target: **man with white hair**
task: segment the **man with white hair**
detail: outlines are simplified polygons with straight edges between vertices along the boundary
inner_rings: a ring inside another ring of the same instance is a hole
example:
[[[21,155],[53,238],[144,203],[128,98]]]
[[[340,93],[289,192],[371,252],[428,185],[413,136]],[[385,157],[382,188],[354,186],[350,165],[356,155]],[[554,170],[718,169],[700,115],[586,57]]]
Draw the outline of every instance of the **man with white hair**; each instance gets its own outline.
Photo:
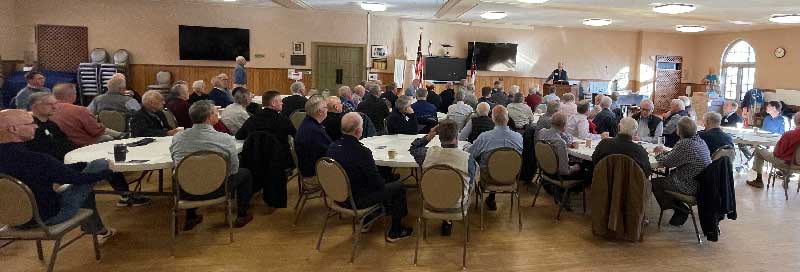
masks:
[[[205,100],[211,100],[211,99],[208,94],[210,90],[206,90],[205,88],[205,84],[203,80],[198,80],[193,82],[192,87],[192,93],[189,97],[189,103],[192,104],[198,101]]]
[[[594,165],[598,164],[602,159],[610,155],[616,154],[620,154],[628,156],[634,160],[641,167],[645,174],[645,176],[650,176],[652,171],[648,153],[642,146],[633,142],[633,137],[637,134],[639,123],[634,119],[630,117],[625,117],[620,121],[619,128],[619,132],[616,137],[603,139],[598,144],[592,156],[592,160]]]
[[[325,98],[316,94],[308,100],[305,106],[306,116],[299,127],[295,139],[295,149],[299,166],[298,167],[304,183],[310,182],[309,186],[318,186],[318,182],[313,179],[316,175],[316,170],[315,168],[317,160],[325,156],[332,141],[325,130],[325,128],[322,124],[328,115],[328,106]]]
[[[37,92],[30,95],[28,99],[33,117],[34,121],[37,126],[35,137],[24,144],[32,151],[48,154],[62,162],[66,154],[76,148],[76,147],[68,138],[56,123],[51,120],[51,117],[55,115],[57,101],[51,92]]]
[[[419,133],[419,116],[411,103],[411,98],[406,96],[402,96],[397,99],[393,110],[386,119],[387,134],[392,135],[398,134],[415,135]],[[416,103],[425,102],[423,95],[422,100],[418,100]],[[426,91],[423,89],[419,89],[417,94]],[[435,110],[431,104],[431,110]]]
[[[345,112],[351,112],[356,111],[356,104],[353,98],[353,93],[350,88],[351,87],[345,86],[341,86],[338,90],[338,94],[341,101],[341,103]]]
[[[593,120],[593,122],[596,126],[597,132],[603,134],[603,135],[608,134],[609,137],[615,137],[617,133],[619,120],[615,113],[614,113],[609,109],[613,100],[607,96],[602,98],[600,105],[601,111],[597,114]]]
[[[526,95],[525,102],[531,109],[535,111],[538,106],[538,105],[542,103],[542,97],[539,91],[538,87],[531,86],[528,90],[528,95],[527,97]]]
[[[600,106],[601,101],[602,101],[605,96],[604,94],[597,94],[594,98],[594,106],[588,116],[590,120],[594,119],[595,117],[602,109]]]
[[[665,139],[665,146],[669,147],[673,147],[677,142],[679,138],[677,134],[677,125],[679,120],[683,117],[688,117],[689,115],[685,108],[684,102],[680,99],[673,99],[670,103],[670,111],[664,120],[666,124],[663,131]]]
[[[141,108],[141,104],[133,98],[131,96],[125,95],[126,89],[126,81],[124,77],[112,77],[107,83],[108,91],[104,94],[99,95],[93,99],[87,108],[94,114],[99,114],[100,111],[108,110],[117,111],[129,114],[139,111]]]
[[[574,148],[578,147],[577,143],[572,141],[575,139],[570,134],[566,132],[566,126],[569,117],[565,114],[559,112],[552,116],[550,128],[540,130],[536,133],[535,138],[536,142],[541,141],[547,142],[553,149],[559,162],[558,174],[565,179],[576,180],[583,180],[591,174],[584,172],[579,164],[570,165],[567,151],[567,147]],[[565,196],[567,196],[567,192],[563,192],[558,188],[548,184],[546,191],[554,193],[555,201],[570,210],[568,197],[562,201]]]
[[[705,130],[698,132],[699,137],[703,139],[707,145],[711,154],[712,154],[721,147],[726,145],[730,147],[734,147],[733,139],[730,135],[722,131],[720,127],[722,118],[720,114],[715,112],[707,112],[703,117],[704,122],[705,126]]]
[[[508,147],[512,148],[521,154],[523,149],[523,140],[521,134],[512,130],[507,126],[509,119],[507,109],[502,105],[496,105],[492,110],[492,119],[494,126],[492,130],[481,133],[475,140],[473,145],[467,148],[467,151],[473,159],[479,161],[482,170],[480,171],[482,175],[488,173],[486,168],[488,165],[488,158],[492,150],[504,147]],[[496,210],[496,205],[493,193],[488,195],[485,202],[489,210]]]
[[[529,126],[533,124],[534,118],[535,118],[532,109],[528,105],[524,103],[523,94],[516,92],[513,96],[511,103],[508,104],[508,108],[509,116],[513,121],[515,129],[520,129],[524,130]],[[514,86],[512,86],[511,90],[514,90]]]
[[[305,83],[298,81],[291,84],[290,88],[292,95],[282,98],[283,106],[281,114],[289,118],[294,111],[304,109],[307,99],[305,96]]]
[[[208,94],[210,100],[212,100],[216,106],[225,107],[233,103],[233,99],[231,95],[228,91],[228,78],[226,74],[221,74],[211,79],[211,81],[213,88]]]
[[[472,107],[464,103],[465,94],[462,90],[455,93],[454,98],[455,103],[449,106],[447,112],[447,119],[454,120],[457,125],[457,133],[466,125],[467,119],[471,116],[474,111]]]
[[[142,97],[143,108],[131,118],[131,131],[132,137],[157,137],[172,136],[183,129],[170,127],[164,112],[164,97],[156,90],[148,90]]]
[[[468,85],[464,87],[463,86],[463,91],[465,94],[464,103],[474,108],[477,107],[478,101],[478,99],[475,94],[475,86],[471,84]]]
[[[491,119],[489,115],[491,107],[487,102],[482,102],[477,105],[476,110],[477,115],[469,119],[460,132],[458,136],[459,141],[467,141],[471,143],[475,141],[481,133],[487,131],[492,130],[493,124]]]
[[[246,71],[244,67],[247,63],[246,57],[242,56],[237,56],[235,62],[236,62],[236,66],[234,70],[234,83],[233,88],[240,87],[246,87],[247,81],[247,76]]]
[[[421,88],[416,91],[416,95],[417,101],[411,105],[418,118],[421,120],[426,119],[431,119],[436,120],[437,116],[437,107],[432,103],[426,100],[429,96],[430,91]]]
[[[322,123],[330,139],[334,141],[340,139],[342,135],[341,132],[341,122],[342,118],[345,113],[343,109],[343,105],[342,100],[337,97],[333,96],[329,96],[326,100],[327,110],[327,116]]]
[[[363,132],[363,121],[360,115],[354,111],[343,116],[341,127],[343,137],[333,142],[328,148],[326,156],[338,162],[347,174],[352,190],[352,199],[357,209],[363,209],[379,203],[383,204],[391,218],[391,225],[388,233],[387,242],[395,242],[410,237],[413,233],[413,228],[402,226],[402,219],[408,214],[405,189],[401,180],[386,181],[379,172],[373,156],[372,152],[359,141]],[[338,203],[346,207],[350,207],[351,202]],[[360,231],[367,232],[370,228],[366,226]],[[375,220],[365,220],[369,226]]]
[[[691,98],[690,98],[687,96],[679,96],[678,99],[679,99],[684,103],[685,109],[689,115],[689,117],[696,117],[696,113],[692,107],[691,104]]]
[[[237,87],[234,97],[234,102],[225,108],[221,115],[220,121],[227,127],[231,134],[235,135],[242,126],[251,115],[247,110],[247,106],[251,103],[251,94],[249,90],[241,87]]]
[[[356,85],[358,86],[353,87],[353,100],[357,108],[358,106],[362,101],[366,94],[366,90],[364,86],[360,85]]]
[[[439,95],[441,98],[441,103],[439,106],[438,111],[444,113],[448,113],[449,107],[454,104],[455,98],[455,93],[454,86],[453,82],[447,82],[446,87],[446,89],[442,91]]]
[[[638,122],[638,128],[637,133],[633,135],[634,140],[652,143],[658,143],[658,139],[662,136],[664,127],[661,118],[653,114],[654,106],[652,100],[646,99],[641,101],[640,106],[640,111],[631,117]]]
[[[721,127],[736,127],[738,123],[742,123],[743,121],[742,117],[737,113],[738,103],[734,100],[726,100],[723,105],[722,110],[723,110],[722,115]]]

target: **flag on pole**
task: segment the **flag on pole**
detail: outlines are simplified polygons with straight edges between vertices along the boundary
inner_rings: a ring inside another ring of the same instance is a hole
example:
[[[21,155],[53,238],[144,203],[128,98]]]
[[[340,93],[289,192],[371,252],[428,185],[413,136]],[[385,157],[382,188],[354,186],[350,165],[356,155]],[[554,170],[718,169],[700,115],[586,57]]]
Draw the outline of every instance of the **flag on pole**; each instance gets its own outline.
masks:
[[[420,32],[418,44],[418,48],[416,61],[415,66],[415,78],[421,80],[419,81],[423,81],[424,60],[422,52],[422,28],[420,28]]]
[[[474,86],[476,79],[477,74],[477,70],[475,58],[475,52],[478,48],[475,48],[475,42],[472,43],[473,47],[471,58],[470,75],[470,84]]]

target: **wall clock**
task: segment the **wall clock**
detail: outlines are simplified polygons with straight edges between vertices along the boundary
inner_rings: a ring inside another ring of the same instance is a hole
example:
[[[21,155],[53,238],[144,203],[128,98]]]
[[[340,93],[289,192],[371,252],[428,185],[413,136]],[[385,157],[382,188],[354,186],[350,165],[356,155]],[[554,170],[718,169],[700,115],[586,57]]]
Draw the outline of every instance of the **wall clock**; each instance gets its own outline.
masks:
[[[781,47],[779,47],[775,49],[774,54],[776,58],[782,58],[786,55],[786,51],[785,48]]]

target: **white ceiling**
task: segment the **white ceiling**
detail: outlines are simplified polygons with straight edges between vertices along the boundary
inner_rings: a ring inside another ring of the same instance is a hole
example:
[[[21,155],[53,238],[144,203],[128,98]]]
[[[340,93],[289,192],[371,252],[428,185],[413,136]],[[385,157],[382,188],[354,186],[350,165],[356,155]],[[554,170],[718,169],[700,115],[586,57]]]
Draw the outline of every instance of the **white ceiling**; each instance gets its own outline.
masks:
[[[424,20],[438,20],[458,22],[485,22],[529,26],[548,26],[582,28],[593,28],[582,25],[582,20],[588,18],[605,18],[614,20],[612,24],[601,29],[674,32],[674,27],[679,24],[690,25],[696,24],[706,26],[708,32],[724,32],[748,30],[791,27],[793,25],[784,25],[773,23],[768,20],[770,15],[780,13],[800,13],[800,0],[662,0],[662,2],[678,2],[694,4],[698,7],[694,12],[676,15],[666,15],[653,12],[651,4],[660,0],[551,0],[543,4],[528,4],[513,0],[367,0],[387,4],[387,11],[372,14]],[[228,4],[255,6],[282,7],[355,13],[367,13],[358,6],[361,1],[347,0],[239,0],[235,2],[224,2]],[[487,11],[505,11],[510,15],[503,20],[484,20],[479,15]],[[222,3],[222,0],[188,0],[195,2],[207,2]],[[730,21],[742,21],[752,23],[751,25],[738,25]]]

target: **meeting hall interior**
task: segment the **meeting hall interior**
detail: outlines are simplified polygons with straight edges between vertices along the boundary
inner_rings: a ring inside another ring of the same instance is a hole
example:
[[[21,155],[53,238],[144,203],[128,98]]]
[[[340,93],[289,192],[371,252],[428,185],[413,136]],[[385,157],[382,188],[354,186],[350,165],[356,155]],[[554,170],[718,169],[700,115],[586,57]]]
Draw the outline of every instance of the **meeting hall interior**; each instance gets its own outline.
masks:
[[[800,0],[677,0],[665,3],[649,0],[0,0],[0,271],[638,271],[800,271],[800,232],[791,225],[800,219],[800,28]]]

